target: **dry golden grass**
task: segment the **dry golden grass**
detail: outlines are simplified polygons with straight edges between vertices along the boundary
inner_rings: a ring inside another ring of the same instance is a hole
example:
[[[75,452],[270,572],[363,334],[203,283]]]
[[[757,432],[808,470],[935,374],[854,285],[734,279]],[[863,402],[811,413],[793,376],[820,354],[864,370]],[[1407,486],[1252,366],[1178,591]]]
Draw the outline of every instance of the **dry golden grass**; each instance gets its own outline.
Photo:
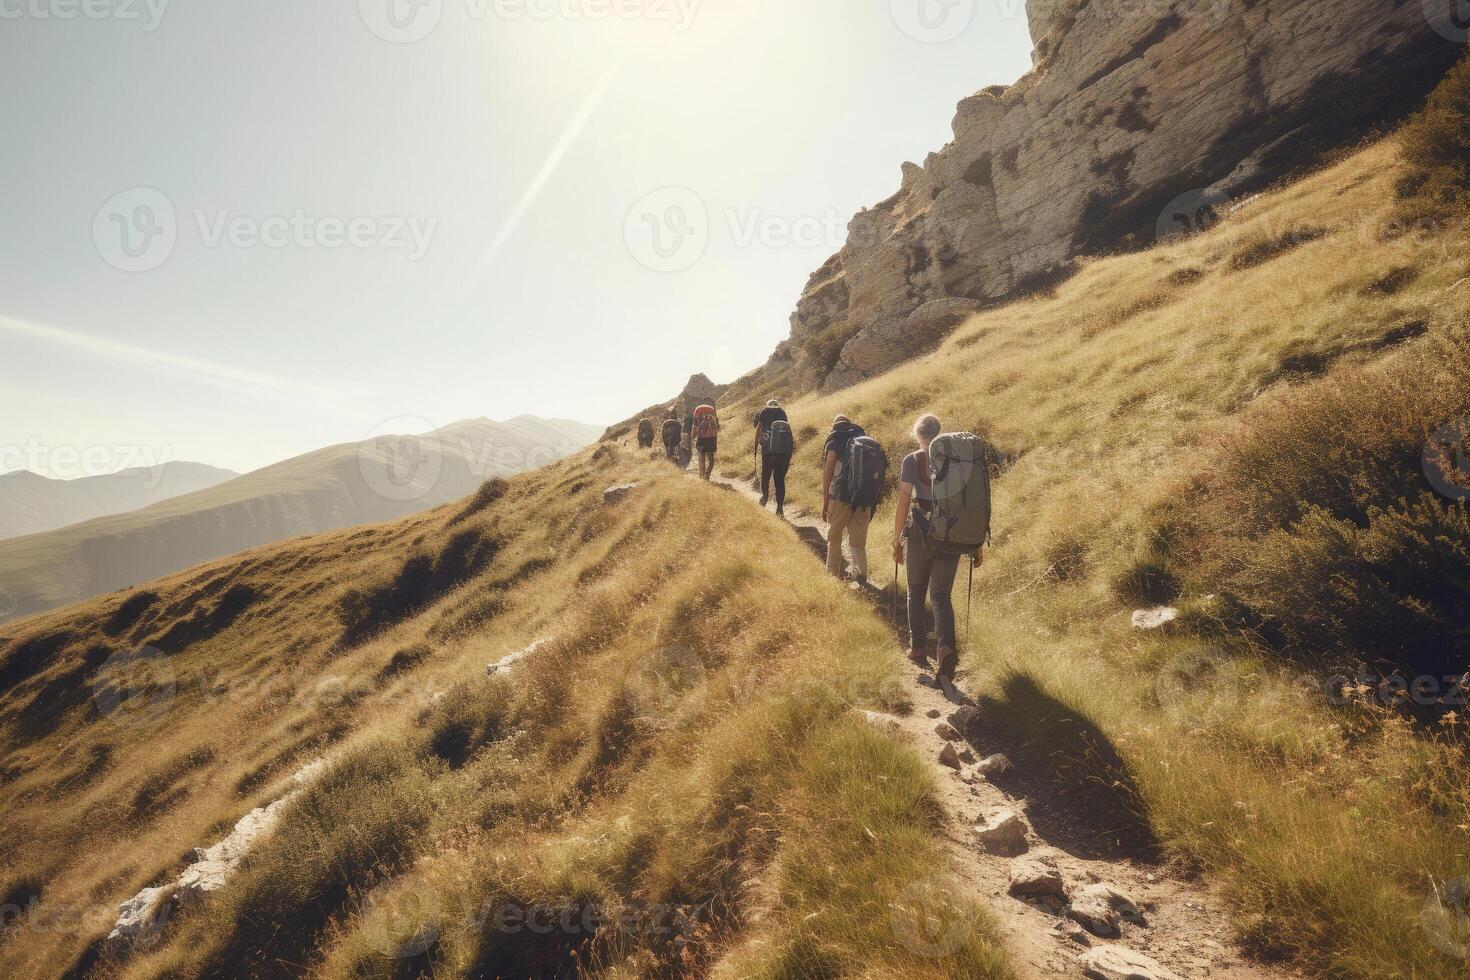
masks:
[[[985,915],[945,888],[933,778],[914,752],[858,720],[855,707],[905,711],[893,640],[868,609],[823,575],[801,544],[732,494],[679,477],[667,465],[602,449],[411,520],[282,545],[150,584],[151,603],[121,594],[19,624],[5,668],[20,643],[70,634],[2,704],[7,743],[5,874],[11,885],[40,884],[42,910],[88,907],[95,915],[74,929],[21,925],[0,947],[0,972],[47,976],[90,964],[117,902],[179,871],[188,847],[212,843],[249,807],[276,797],[294,766],[328,752],[333,766],[285,809],[281,823],[218,898],[200,911],[176,913],[161,947],[129,961],[126,976],[302,975],[545,975],[577,968],[587,976],[1009,976]],[[256,596],[231,622],[195,630],[166,660],[179,685],[155,724],[117,726],[88,691],[41,730],[23,731],[27,695],[78,676],[78,661],[93,644],[120,645],[171,631],[191,596],[207,608],[237,585]],[[484,665],[542,638],[552,641],[510,674],[487,679]],[[604,507],[601,488],[631,478],[643,484],[626,501]],[[363,635],[359,612],[378,603],[394,611]],[[466,560],[465,536],[495,545],[489,561]],[[924,939],[936,927],[957,938],[936,952]],[[94,774],[78,777],[98,745],[107,749]],[[196,670],[213,680],[207,695],[195,689]]]
[[[843,392],[787,401],[795,430],[804,437],[790,475],[797,503],[818,507],[821,439],[835,413],[846,413],[887,446],[894,463],[914,446],[908,430],[920,412],[934,411],[950,429],[985,432],[1010,463],[996,486],[995,541],[977,581],[975,628],[962,685],[1021,730],[1037,715],[1087,719],[1109,743],[1123,772],[1057,770],[1057,781],[1124,778],[1138,789],[1132,805],[1171,856],[1203,871],[1235,901],[1237,931],[1252,952],[1293,959],[1316,972],[1340,977],[1461,976],[1465,963],[1438,950],[1419,917],[1435,883],[1470,873],[1470,800],[1461,777],[1467,759],[1453,742],[1417,735],[1396,718],[1371,718],[1335,707],[1318,684],[1212,621],[1211,603],[1185,595],[1186,626],[1163,638],[1134,633],[1127,615],[1138,604],[1173,598],[1179,586],[1163,515],[1212,460],[1217,440],[1263,395],[1306,384],[1336,367],[1380,363],[1470,320],[1470,257],[1455,234],[1389,235],[1402,168],[1395,143],[1387,140],[1290,186],[1250,201],[1209,232],[1138,254],[1088,261],[1053,293],[977,315],[932,354]],[[1045,767],[1052,752],[1076,752],[1067,724],[1034,731],[1029,754]],[[882,509],[868,546],[876,579],[887,580],[892,509]],[[749,444],[727,435],[719,466],[728,477],[750,476]],[[725,407],[731,419],[754,412],[754,404]]]

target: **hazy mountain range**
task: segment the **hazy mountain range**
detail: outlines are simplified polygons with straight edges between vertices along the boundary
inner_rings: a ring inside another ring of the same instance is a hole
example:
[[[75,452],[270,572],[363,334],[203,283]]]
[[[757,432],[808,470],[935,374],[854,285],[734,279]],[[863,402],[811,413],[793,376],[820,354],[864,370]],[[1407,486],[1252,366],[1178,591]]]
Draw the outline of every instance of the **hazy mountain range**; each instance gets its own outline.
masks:
[[[0,540],[48,531],[93,518],[135,510],[160,501],[217,485],[238,476],[235,472],[203,464],[184,461],[172,461],[157,466],[132,468],[110,474],[67,480],[53,479],[25,470],[0,475]]]
[[[524,415],[501,423],[487,419],[464,420],[423,436],[387,436],[323,448],[234,478],[203,483],[191,492],[181,484],[195,463],[165,475],[178,494],[130,511],[94,517],[56,529],[0,541],[0,621],[136,584],[198,563],[294,536],[398,518],[465,496],[491,477],[507,476],[563,458],[597,439],[602,427]],[[0,480],[31,491],[0,498],[0,513],[11,527],[31,514],[63,514],[62,495],[70,490],[69,482],[45,480],[30,474],[13,474]]]

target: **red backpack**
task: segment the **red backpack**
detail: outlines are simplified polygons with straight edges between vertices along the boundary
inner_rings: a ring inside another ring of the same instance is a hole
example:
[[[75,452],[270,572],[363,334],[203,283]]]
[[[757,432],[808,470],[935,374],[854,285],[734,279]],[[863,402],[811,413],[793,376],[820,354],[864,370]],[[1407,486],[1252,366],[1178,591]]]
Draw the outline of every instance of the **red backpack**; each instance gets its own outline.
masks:
[[[713,439],[717,437],[719,432],[719,423],[716,409],[709,405],[701,405],[695,410],[694,419],[694,430],[698,439]]]

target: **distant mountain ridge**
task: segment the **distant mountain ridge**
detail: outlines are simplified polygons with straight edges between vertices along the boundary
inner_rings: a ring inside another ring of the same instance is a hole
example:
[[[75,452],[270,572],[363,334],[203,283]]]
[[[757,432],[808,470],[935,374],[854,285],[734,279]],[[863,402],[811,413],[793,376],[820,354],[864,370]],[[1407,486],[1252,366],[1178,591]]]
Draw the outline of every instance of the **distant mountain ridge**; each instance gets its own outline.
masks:
[[[0,474],[0,540],[48,531],[94,518],[131,511],[174,497],[215,486],[240,475],[236,472],[199,463],[184,461],[171,461],[156,466],[132,468],[109,474],[65,480],[51,478],[25,470]]]
[[[503,422],[481,418],[458,422],[422,435],[392,434],[323,448],[129,513],[99,517],[53,531],[0,541],[0,622],[118,589],[263,544],[349,526],[394,520],[468,495],[487,479],[508,476],[554,462],[594,442],[603,429],[597,426],[525,415]]]

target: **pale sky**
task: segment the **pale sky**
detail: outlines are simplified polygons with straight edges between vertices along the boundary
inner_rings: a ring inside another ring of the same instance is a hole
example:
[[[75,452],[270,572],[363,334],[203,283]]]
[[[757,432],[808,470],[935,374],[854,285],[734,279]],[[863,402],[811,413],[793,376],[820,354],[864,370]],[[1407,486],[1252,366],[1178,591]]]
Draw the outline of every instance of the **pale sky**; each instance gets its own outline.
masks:
[[[849,216],[896,191],[902,165],[946,144],[957,100],[1028,70],[1030,46],[1022,0],[0,0],[0,472],[24,467],[64,478],[168,459],[190,459],[243,471],[329,444],[478,417],[531,413],[607,424],[677,390],[695,370],[727,382],[763,362],[781,339],[806,277],[840,246]]]

